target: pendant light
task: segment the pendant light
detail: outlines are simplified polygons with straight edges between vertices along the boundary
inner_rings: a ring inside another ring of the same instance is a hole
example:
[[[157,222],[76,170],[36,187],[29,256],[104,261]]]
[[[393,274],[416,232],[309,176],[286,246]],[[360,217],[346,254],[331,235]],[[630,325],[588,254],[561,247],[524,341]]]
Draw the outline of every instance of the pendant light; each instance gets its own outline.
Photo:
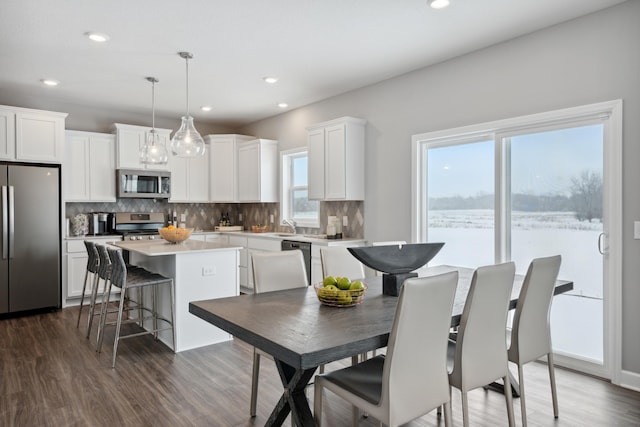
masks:
[[[140,152],[140,162],[144,164],[159,165],[168,163],[168,152],[165,143],[161,141],[157,131],[155,128],[155,85],[159,80],[154,77],[146,77],[146,80],[152,83],[152,128],[148,133],[143,146]]]
[[[188,61],[194,57],[191,52],[178,52],[179,56],[186,60],[186,115],[181,118],[182,121],[179,129],[174,135],[171,141],[171,150],[174,155],[181,157],[192,157],[204,155],[205,149],[204,140],[194,127],[193,119],[189,114],[188,83]]]

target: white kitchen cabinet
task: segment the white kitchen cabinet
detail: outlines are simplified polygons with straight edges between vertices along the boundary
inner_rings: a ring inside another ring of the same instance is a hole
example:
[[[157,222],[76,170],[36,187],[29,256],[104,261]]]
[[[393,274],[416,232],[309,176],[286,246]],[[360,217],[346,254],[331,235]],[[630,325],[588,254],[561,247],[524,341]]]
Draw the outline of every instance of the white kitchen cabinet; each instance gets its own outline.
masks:
[[[228,244],[231,246],[240,246],[244,249],[239,250],[239,282],[241,291],[246,293],[249,289],[248,260],[248,238],[244,236],[238,235],[228,235]],[[251,290],[253,288],[252,281],[251,282]]]
[[[238,190],[237,186],[238,178],[238,174],[237,145],[242,142],[254,140],[256,138],[251,136],[232,134],[221,134],[219,135],[208,135],[204,137],[205,141],[208,145],[209,166],[210,170],[209,177],[209,201],[214,202],[238,202]]]
[[[116,202],[115,173],[115,137],[109,134],[75,131],[66,131],[65,156],[63,172],[64,188],[64,199],[68,202]]]
[[[238,202],[279,202],[278,171],[278,142],[274,140],[259,139],[238,144]]]
[[[66,113],[62,113],[5,106],[0,106],[0,159],[5,160],[30,162],[61,163],[63,159],[64,133]]]
[[[209,158],[205,152],[205,155],[191,158],[185,158],[169,155],[168,168],[171,173],[171,197],[168,202],[208,202],[209,166]]]
[[[64,255],[66,259],[66,269],[64,273],[64,283],[66,286],[66,298],[72,298],[81,297],[88,257],[83,239],[70,239],[65,242],[65,251]],[[105,244],[116,241],[121,240],[120,236],[111,236],[113,237],[88,238],[87,240],[100,244]],[[91,295],[91,285],[94,279],[90,276],[85,293],[86,298]]]
[[[307,127],[308,158],[308,198],[314,200],[364,200],[364,178],[365,120],[351,117],[343,117],[331,121],[320,123]]]
[[[149,127],[115,123],[113,126],[113,132],[116,136],[116,165],[118,169],[137,169],[168,170],[168,165],[148,165],[141,163],[139,154],[141,148],[145,142],[148,134],[153,128]],[[166,145],[170,157],[172,156],[170,152],[170,135],[172,131],[168,129],[160,129],[156,128],[160,141]]]

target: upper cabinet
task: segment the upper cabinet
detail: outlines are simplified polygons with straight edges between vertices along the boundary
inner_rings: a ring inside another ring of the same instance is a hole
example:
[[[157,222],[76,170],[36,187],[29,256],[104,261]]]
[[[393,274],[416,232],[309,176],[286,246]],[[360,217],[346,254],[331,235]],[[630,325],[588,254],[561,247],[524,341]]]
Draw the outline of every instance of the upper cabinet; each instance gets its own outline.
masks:
[[[278,181],[278,142],[274,140],[260,139],[259,139],[238,144],[237,159],[238,157],[238,202],[278,202],[279,198]]]
[[[66,113],[61,113],[5,106],[0,106],[0,159],[5,160],[31,162],[61,163],[63,159],[64,133]]]
[[[209,156],[205,149],[205,155],[191,158],[185,158],[169,155],[168,167],[171,174],[171,197],[168,202],[207,202],[209,194]]]
[[[314,200],[364,200],[364,174],[365,120],[351,117],[344,117],[330,121],[307,126],[308,158],[308,198]]]
[[[66,131],[65,156],[63,172],[64,192],[64,199],[68,202],[116,202],[115,146],[115,136],[110,134],[75,131]]]
[[[214,202],[238,202],[238,187],[237,183],[238,179],[237,151],[239,143],[256,139],[252,136],[232,134],[219,134],[217,135],[208,135],[204,137],[207,147],[209,159],[209,201]]]
[[[149,127],[115,123],[113,127],[116,138],[116,167],[119,169],[143,169],[168,170],[168,165],[146,165],[140,162],[139,154],[141,148],[146,140],[148,133],[153,128]],[[170,150],[170,135],[172,131],[169,129],[161,129],[155,128],[162,143],[166,144],[167,149]]]

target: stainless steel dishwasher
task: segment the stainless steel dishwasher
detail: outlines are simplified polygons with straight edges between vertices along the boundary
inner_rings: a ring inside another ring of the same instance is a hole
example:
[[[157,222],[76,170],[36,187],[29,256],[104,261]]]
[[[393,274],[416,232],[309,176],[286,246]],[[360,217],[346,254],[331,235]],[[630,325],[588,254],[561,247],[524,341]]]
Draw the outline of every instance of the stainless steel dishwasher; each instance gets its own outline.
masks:
[[[303,254],[306,271],[307,273],[308,283],[311,284],[311,243],[307,242],[294,241],[290,240],[283,240],[281,243],[281,251],[290,250],[301,250]]]

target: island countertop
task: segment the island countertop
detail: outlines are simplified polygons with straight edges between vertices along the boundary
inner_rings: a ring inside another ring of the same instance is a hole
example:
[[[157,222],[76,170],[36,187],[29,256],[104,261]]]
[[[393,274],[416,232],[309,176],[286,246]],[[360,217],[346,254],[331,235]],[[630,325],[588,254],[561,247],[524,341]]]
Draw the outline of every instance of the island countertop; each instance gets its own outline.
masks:
[[[242,249],[242,246],[237,246],[222,244],[214,242],[206,242],[189,239],[185,241],[177,244],[170,243],[163,240],[131,241],[121,241],[113,242],[112,244],[124,250],[138,253],[142,255],[151,256],[160,256],[173,255],[197,252],[210,252],[236,250]]]

